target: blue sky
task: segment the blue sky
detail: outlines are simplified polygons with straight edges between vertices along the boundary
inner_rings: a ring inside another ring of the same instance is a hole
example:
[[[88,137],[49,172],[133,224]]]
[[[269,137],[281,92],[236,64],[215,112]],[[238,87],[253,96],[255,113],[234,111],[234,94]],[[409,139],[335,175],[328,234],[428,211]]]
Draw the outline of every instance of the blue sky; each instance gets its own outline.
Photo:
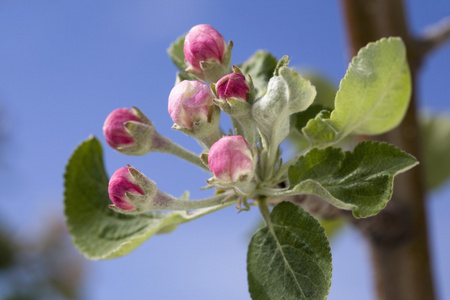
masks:
[[[0,192],[0,217],[6,219],[16,235],[31,235],[44,227],[49,216],[62,216],[63,171],[67,160],[76,146],[91,134],[98,136],[106,147],[101,131],[104,119],[115,108],[137,106],[153,121],[158,131],[193,151],[199,151],[200,147],[194,141],[171,129],[172,122],[167,112],[167,98],[174,82],[176,70],[165,52],[169,44],[196,24],[207,23],[218,29],[226,39],[234,42],[233,63],[242,62],[258,49],[267,49],[279,58],[285,54],[291,56],[291,64],[301,68],[317,70],[337,84],[345,73],[349,61],[341,10],[338,1],[225,1],[123,1],[3,0],[0,4],[0,119],[7,136],[0,155],[2,188]],[[245,259],[248,240],[259,219],[258,210],[238,214],[232,207],[181,226],[173,234],[154,237],[133,253],[120,259],[87,263],[89,271],[84,292],[86,299],[137,299],[248,299]],[[329,299],[372,299],[369,264],[364,240],[348,227],[333,242],[333,282]],[[198,188],[204,185],[207,174],[184,162],[163,154],[153,154],[142,157],[127,157],[104,147],[106,167],[109,173],[127,164],[135,166],[156,182],[161,189],[174,195],[190,190],[193,197],[203,196]],[[450,250],[447,231],[450,225],[446,213],[449,209],[450,187],[446,186],[431,195],[428,207],[436,277],[441,298],[450,298],[450,261],[447,254]],[[419,92],[421,106],[436,112],[450,111],[448,85],[450,65],[450,46],[446,45],[426,61],[420,80]],[[450,14],[450,2],[442,0],[424,1],[407,1],[411,27],[414,33]]]

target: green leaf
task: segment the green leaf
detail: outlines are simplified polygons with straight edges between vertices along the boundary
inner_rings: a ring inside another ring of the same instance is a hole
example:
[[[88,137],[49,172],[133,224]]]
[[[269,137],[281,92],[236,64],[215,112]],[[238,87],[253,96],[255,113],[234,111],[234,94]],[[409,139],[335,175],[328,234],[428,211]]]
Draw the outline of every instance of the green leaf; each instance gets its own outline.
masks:
[[[254,86],[257,91],[256,98],[258,98],[265,94],[269,80],[273,75],[275,69],[277,65],[277,59],[272,55],[266,51],[258,51],[244,63],[239,67],[245,76],[249,74],[252,78]]]
[[[287,67],[282,67],[278,70],[279,76],[273,76],[269,81],[267,93],[253,104],[252,109],[252,115],[257,125],[260,132],[267,143],[273,147],[277,147],[289,134],[290,124],[289,116],[293,114],[307,109],[313,101],[316,94],[315,88],[311,85],[309,81],[303,78],[294,70]]]
[[[187,65],[185,61],[184,50],[183,52],[184,45],[185,35],[184,35],[180,37],[174,42],[173,42],[167,50],[169,56],[175,65],[176,65],[183,73],[185,69],[186,71]]]
[[[322,105],[314,104],[310,106],[304,111],[291,115],[290,124],[291,122],[291,127],[301,133],[302,128],[304,128],[307,124],[310,119],[314,119],[318,114],[324,110],[324,108]]]
[[[299,159],[297,163],[289,168],[288,172],[291,189],[296,194],[314,194],[342,209],[352,210],[354,216],[358,218],[371,216],[376,214],[385,207],[392,194],[394,176],[411,168],[418,163],[415,158],[390,144],[371,141],[366,141],[357,145],[353,152],[343,152],[339,149],[329,147],[325,149],[313,149]]]
[[[284,55],[278,62],[275,68],[273,76],[280,76],[279,71],[281,67],[287,67],[289,65],[290,59],[287,55]]]
[[[346,74],[340,85],[335,101],[335,108],[329,118],[317,118],[309,121],[303,132],[315,146],[322,148],[338,142],[349,134],[357,134],[372,135],[384,133],[396,127],[404,117],[408,106],[411,92],[411,83],[409,69],[407,63],[405,47],[400,38],[384,38],[374,43],[370,43],[359,51],[350,64]],[[333,136],[319,134],[324,132],[336,132]]]
[[[196,210],[192,212],[181,211],[173,212],[164,212],[154,211],[150,213],[132,216],[117,213],[108,208],[110,202],[107,190],[109,180],[104,169],[101,144],[96,138],[91,137],[80,145],[73,154],[67,166],[65,176],[65,212],[67,225],[74,244],[88,259],[108,259],[122,256],[134,250],[146,240],[155,234],[171,232],[176,226],[217,210],[225,206],[217,206],[206,209]]]
[[[294,144],[299,151],[302,151],[307,148],[310,144],[309,140],[303,135],[302,130],[307,124],[309,120],[314,118],[323,111],[329,114],[334,107],[334,101],[337,89],[329,80],[315,73],[307,72],[301,72],[302,76],[309,80],[316,89],[317,94],[311,106],[304,111],[291,115],[290,122],[292,130],[290,132],[289,141]]]
[[[426,185],[427,189],[431,190],[438,187],[444,183],[450,176],[450,116],[441,115],[439,116],[428,116],[430,115],[420,117],[420,124],[424,162]]]
[[[328,294],[331,282],[332,270],[330,247],[324,230],[315,219],[299,206],[289,202],[282,202],[275,207],[270,215],[270,223],[255,234],[250,242],[247,259],[249,289],[252,299],[256,300],[271,299],[291,299],[302,300],[325,299]]]
[[[327,109],[331,110],[334,109],[334,102],[336,95],[337,91],[337,87],[327,78],[319,74],[311,72],[306,72],[304,73],[300,72],[304,77],[310,81],[312,85],[316,87],[317,94],[313,104],[316,105],[320,105]]]

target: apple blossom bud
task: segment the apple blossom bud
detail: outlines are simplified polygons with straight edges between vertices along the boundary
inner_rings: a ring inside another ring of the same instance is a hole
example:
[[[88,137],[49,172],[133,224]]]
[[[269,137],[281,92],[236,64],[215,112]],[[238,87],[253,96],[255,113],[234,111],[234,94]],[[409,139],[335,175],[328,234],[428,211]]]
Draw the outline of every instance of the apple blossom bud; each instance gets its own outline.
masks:
[[[249,182],[253,176],[254,164],[253,160],[254,158],[251,150],[246,140],[241,136],[225,136],[213,144],[209,151],[208,160],[209,167],[216,179],[222,183]]]
[[[159,191],[157,185],[134,167],[129,166],[120,168],[114,173],[110,179],[108,187],[108,193],[111,200],[114,204],[109,206],[112,209],[117,212],[127,214],[138,214],[157,208],[163,208],[168,206],[173,201],[173,197]]]
[[[115,206],[123,210],[132,210],[136,207],[130,203],[128,198],[127,193],[132,193],[137,194],[144,195],[144,191],[138,186],[136,181],[131,175],[129,171],[129,167],[122,167],[115,172],[110,179],[108,187],[108,193],[111,200]]]
[[[216,91],[220,99],[227,100],[231,98],[242,99],[247,101],[247,95],[249,88],[246,82],[245,76],[241,74],[237,73],[233,73],[226,75],[219,80],[216,84]]]
[[[144,213],[153,210],[185,210],[196,209],[220,205],[230,197],[230,194],[223,194],[197,200],[193,201],[183,198],[178,199],[158,189],[156,184],[135,168],[130,166],[120,168],[114,173],[110,179],[108,189],[108,193],[111,200],[114,204],[108,207],[114,211],[123,214],[134,215]]]
[[[231,59],[231,55],[233,44],[231,40],[227,45],[222,35],[210,25],[202,24],[193,27],[185,37],[183,49],[184,55],[187,65],[187,69],[184,71],[203,81],[211,83],[215,82],[225,75],[230,73]]]
[[[110,113],[104,122],[103,131],[106,141],[112,148],[116,149],[121,146],[133,144],[135,141],[129,132],[125,129],[124,123],[130,121],[143,122],[132,109],[126,108],[119,108]]]
[[[247,141],[252,146],[256,140],[256,127],[251,114],[252,104],[254,97],[253,86],[251,78],[249,75],[248,82],[245,77],[237,67],[233,66],[234,73],[228,74],[222,77],[215,85],[213,83],[211,86],[217,97],[214,101],[220,108],[232,118],[235,135],[243,135]]]
[[[158,151],[157,147],[161,147],[161,140],[160,136],[156,131],[152,123],[141,111],[134,107],[132,108],[119,108],[110,113],[104,122],[103,131],[106,141],[112,148],[122,153],[130,155],[142,155],[152,151]]]
[[[176,85],[170,92],[168,104],[168,111],[173,121],[182,128],[193,130],[196,125],[210,121],[213,112],[214,104],[213,100],[214,96],[209,86],[199,81],[192,81],[184,80]]]
[[[201,72],[201,67],[200,63],[203,61],[216,61],[220,63],[222,62],[226,48],[226,43],[222,35],[210,25],[202,24],[193,27],[185,37],[184,48],[184,53],[187,63],[194,69]]]

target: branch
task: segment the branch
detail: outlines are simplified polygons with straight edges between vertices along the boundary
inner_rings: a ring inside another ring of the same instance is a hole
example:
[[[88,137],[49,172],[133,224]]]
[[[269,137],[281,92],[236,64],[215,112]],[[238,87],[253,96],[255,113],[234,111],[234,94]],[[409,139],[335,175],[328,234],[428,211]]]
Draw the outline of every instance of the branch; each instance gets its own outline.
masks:
[[[436,50],[450,40],[450,17],[446,17],[440,21],[435,24],[429,26],[425,29],[423,34],[419,37],[415,38],[415,42],[418,48],[418,55],[422,61],[431,51]]]
[[[391,300],[406,299],[410,300],[435,299],[428,244],[427,225],[427,216],[425,212],[425,193],[421,168],[419,167],[395,177],[393,198],[382,212],[376,216],[359,220],[353,223],[366,235],[373,261],[375,283],[378,300]],[[417,40],[412,38],[408,27],[403,0],[341,0],[346,21],[350,45],[354,55],[363,46],[382,37],[395,36],[401,37],[407,46],[407,50],[413,85],[413,90],[410,106],[401,125],[392,131],[376,138],[396,145],[421,160],[421,142],[417,123],[416,102],[416,89],[417,75],[424,55],[417,46]]]

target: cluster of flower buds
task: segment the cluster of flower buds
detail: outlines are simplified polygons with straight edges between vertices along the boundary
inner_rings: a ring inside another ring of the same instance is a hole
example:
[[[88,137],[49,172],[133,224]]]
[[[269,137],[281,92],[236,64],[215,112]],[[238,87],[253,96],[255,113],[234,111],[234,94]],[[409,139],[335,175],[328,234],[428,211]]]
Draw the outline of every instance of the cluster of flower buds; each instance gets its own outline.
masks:
[[[185,37],[183,50],[185,63],[188,67],[182,77],[188,79],[178,81],[171,91],[168,98],[168,112],[174,123],[173,128],[195,138],[204,148],[202,155],[198,156],[175,144],[158,133],[148,118],[136,108],[129,109],[125,108],[115,110],[107,118],[104,125],[104,132],[108,145],[125,154],[140,155],[155,151],[171,153],[189,161],[211,172],[213,177],[207,180],[210,185],[220,190],[230,190],[247,204],[246,199],[253,197],[260,182],[267,182],[278,159],[278,144],[267,147],[267,142],[276,140],[269,135],[277,132],[270,123],[286,122],[292,110],[298,110],[295,105],[289,104],[287,97],[291,97],[287,90],[292,82],[291,78],[285,79],[282,70],[269,86],[276,86],[260,99],[256,99],[251,77],[243,75],[239,68],[230,66],[232,42],[226,43],[222,35],[211,26],[205,24],[194,26]],[[218,203],[219,198],[223,201],[223,195],[200,201],[189,201],[177,199],[158,190],[155,183],[147,178],[133,167],[120,168],[110,179],[109,192],[114,210],[124,213],[138,213],[156,208],[175,209],[197,208]],[[219,127],[221,111],[229,115],[233,124],[232,135],[224,135]],[[286,107],[286,116],[270,110],[276,103]]]

